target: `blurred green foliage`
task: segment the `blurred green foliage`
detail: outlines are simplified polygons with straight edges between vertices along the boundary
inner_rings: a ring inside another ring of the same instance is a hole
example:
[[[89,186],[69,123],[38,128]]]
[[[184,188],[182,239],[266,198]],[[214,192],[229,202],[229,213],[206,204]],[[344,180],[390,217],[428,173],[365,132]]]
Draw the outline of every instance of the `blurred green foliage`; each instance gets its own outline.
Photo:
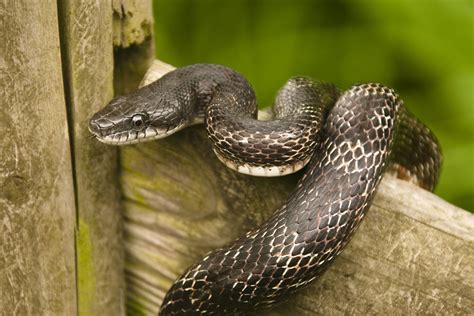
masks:
[[[443,171],[436,193],[452,203],[474,212],[474,134],[473,5],[474,1],[448,0],[392,0],[329,1],[299,0],[154,0],[156,47],[157,58],[176,66],[197,63],[217,63],[226,65],[239,71],[251,82],[256,91],[260,106],[271,105],[276,92],[290,76],[305,75],[332,82],[345,89],[358,82],[381,82],[394,88],[404,100],[407,107],[432,128],[440,140],[444,155]]]

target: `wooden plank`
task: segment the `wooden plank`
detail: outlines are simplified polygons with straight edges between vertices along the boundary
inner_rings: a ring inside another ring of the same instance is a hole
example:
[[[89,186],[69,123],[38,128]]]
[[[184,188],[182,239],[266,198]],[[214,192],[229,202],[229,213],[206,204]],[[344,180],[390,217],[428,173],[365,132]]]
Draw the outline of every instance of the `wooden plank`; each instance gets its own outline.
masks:
[[[122,221],[117,175],[117,148],[102,145],[96,141],[89,138],[88,121],[92,114],[105,105],[113,97],[113,9],[110,1],[75,0],[59,1],[63,56],[66,79],[67,101],[72,125],[74,160],[74,170],[76,189],[78,222],[77,237],[78,313],[84,315],[121,315],[125,313],[123,306],[124,289],[123,268]]]
[[[2,315],[76,315],[75,247],[74,243],[75,205],[66,110],[62,76],[56,1],[22,1],[1,1],[0,9],[0,126],[0,303]]]
[[[276,178],[257,178],[238,174],[222,165],[214,155],[202,126],[194,126],[163,140],[123,147],[121,151],[121,180],[125,201],[125,233],[127,293],[127,307],[132,314],[155,314],[167,290],[175,278],[205,253],[228,243],[268,217],[275,208],[282,204],[295,184],[299,175]],[[473,249],[474,215],[449,204],[436,196],[410,184],[387,176],[382,182],[374,202],[365,220],[351,243],[326,274],[308,288],[277,308],[266,312],[266,315],[363,314],[470,314],[474,309],[474,253]],[[173,68],[156,61],[144,81],[159,76]]]

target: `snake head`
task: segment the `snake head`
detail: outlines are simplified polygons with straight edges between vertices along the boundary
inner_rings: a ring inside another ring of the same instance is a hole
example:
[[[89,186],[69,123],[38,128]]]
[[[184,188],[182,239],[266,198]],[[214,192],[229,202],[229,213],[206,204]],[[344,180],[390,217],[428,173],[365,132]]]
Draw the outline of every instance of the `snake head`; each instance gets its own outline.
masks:
[[[182,110],[177,104],[160,97],[146,99],[142,97],[143,93],[139,94],[135,93],[127,96],[120,96],[113,99],[102,109],[93,115],[89,122],[89,131],[100,141],[108,144],[119,145],[132,144],[165,137],[183,128],[189,124],[183,115]]]

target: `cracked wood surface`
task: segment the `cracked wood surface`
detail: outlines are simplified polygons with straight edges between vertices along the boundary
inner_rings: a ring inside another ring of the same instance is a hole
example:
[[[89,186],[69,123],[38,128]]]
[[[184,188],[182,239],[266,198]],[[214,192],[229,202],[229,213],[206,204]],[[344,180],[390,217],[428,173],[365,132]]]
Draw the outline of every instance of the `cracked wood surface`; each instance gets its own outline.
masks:
[[[0,315],[76,315],[75,246],[74,242],[75,210],[71,161],[59,45],[58,14],[55,1],[5,1],[0,3],[0,103],[0,307]]]
[[[156,313],[167,290],[175,278],[206,253],[233,240],[268,217],[288,196],[300,174],[277,178],[258,178],[239,174],[223,166],[215,156],[202,126],[193,126],[166,139],[121,148],[121,183],[125,200],[125,228],[127,307],[130,314],[145,315]],[[347,248],[326,273],[309,287],[274,309],[266,311],[264,315],[367,314],[470,314],[474,308],[474,215],[447,203],[433,194],[387,175],[382,182],[373,204],[360,228]],[[148,83],[173,68],[156,60],[143,82]]]
[[[78,313],[84,315],[125,315],[124,304],[125,285],[123,275],[123,258],[122,217],[120,203],[120,193],[118,187],[117,149],[110,146],[103,146],[91,138],[88,129],[88,121],[92,114],[104,106],[113,96],[114,28],[112,1],[66,0],[59,2],[61,24],[64,70],[66,77],[66,100],[69,111],[69,120],[74,154],[75,186],[77,201],[77,226],[76,231],[78,294]]]

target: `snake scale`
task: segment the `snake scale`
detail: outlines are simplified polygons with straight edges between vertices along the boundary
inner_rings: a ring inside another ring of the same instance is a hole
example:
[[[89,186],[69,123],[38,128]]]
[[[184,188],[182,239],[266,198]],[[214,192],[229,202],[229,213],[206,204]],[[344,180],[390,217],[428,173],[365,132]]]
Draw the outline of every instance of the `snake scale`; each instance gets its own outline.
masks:
[[[196,64],[177,69],[165,75],[160,79],[126,96],[117,97],[91,118],[89,128],[95,137],[102,142],[116,145],[129,144],[165,137],[191,124],[204,122],[215,153],[227,166],[240,172],[260,176],[276,176],[292,173],[306,166],[304,173],[285,203],[262,225],[226,247],[212,252],[191,267],[175,281],[165,298],[159,315],[244,314],[261,307],[272,306],[320,276],[343,249],[355,232],[369,207],[385,170],[431,191],[438,179],[441,162],[441,154],[438,142],[432,132],[409,113],[393,90],[380,84],[360,84],[342,93],[333,85],[302,77],[291,78],[279,92],[274,105],[275,120],[258,122],[255,94],[249,83],[235,71],[220,65]]]

